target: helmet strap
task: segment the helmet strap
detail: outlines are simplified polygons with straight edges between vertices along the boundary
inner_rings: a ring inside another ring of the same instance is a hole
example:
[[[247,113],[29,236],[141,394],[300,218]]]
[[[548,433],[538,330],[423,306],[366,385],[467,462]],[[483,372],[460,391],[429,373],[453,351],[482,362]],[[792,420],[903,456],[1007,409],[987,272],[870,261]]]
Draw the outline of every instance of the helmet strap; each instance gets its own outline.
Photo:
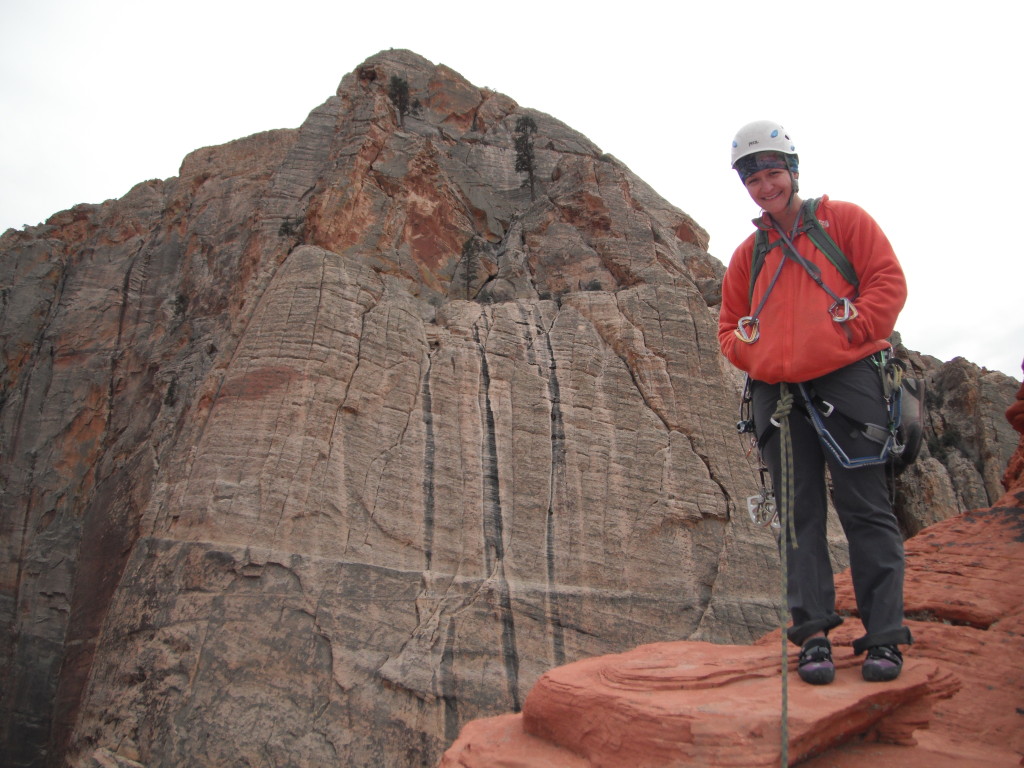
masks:
[[[795,238],[795,230],[803,220],[802,201],[796,206],[795,219],[791,236]],[[794,187],[787,202],[786,211],[791,211],[797,198],[796,180],[794,178]],[[774,216],[769,213],[768,218],[779,231],[784,231],[778,220]]]

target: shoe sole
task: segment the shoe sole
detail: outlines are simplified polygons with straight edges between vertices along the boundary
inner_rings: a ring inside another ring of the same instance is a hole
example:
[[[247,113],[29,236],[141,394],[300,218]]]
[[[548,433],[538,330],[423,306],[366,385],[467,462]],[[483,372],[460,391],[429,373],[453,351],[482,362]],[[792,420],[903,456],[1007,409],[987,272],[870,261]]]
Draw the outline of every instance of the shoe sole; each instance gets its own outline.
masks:
[[[865,681],[872,682],[888,682],[897,678],[901,671],[901,667],[890,664],[884,665],[870,663],[866,662],[862,668],[862,675]]]
[[[798,669],[798,673],[801,679],[805,682],[812,685],[825,685],[833,682],[835,675],[835,669],[833,665],[808,667],[812,665],[804,665],[806,666]]]

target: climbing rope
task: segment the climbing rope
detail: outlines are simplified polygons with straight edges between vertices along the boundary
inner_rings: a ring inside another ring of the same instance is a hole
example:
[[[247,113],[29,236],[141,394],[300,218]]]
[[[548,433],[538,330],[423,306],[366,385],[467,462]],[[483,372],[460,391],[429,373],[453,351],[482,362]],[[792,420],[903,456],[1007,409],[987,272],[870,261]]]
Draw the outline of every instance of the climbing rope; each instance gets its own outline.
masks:
[[[792,441],[788,417],[792,410],[794,397],[784,381],[780,386],[780,396],[771,422],[780,429],[780,453],[782,494],[779,500],[781,576],[781,600],[779,612],[781,639],[782,708],[781,713],[781,767],[788,768],[788,652],[786,627],[787,623],[788,587],[788,544],[792,540],[793,548],[797,548],[793,510],[793,500],[795,493],[795,477]]]

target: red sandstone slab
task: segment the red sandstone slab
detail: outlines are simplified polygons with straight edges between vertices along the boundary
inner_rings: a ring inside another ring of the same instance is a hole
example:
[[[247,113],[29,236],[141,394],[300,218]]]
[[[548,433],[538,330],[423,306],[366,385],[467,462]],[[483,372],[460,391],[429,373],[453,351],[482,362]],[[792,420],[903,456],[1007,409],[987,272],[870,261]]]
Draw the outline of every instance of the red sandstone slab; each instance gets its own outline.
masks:
[[[522,714],[508,714],[495,717],[472,721],[466,724],[455,741],[443,756],[439,768],[555,768],[591,768],[585,759],[555,745],[526,733],[522,726]]]
[[[592,768],[631,766],[635,768],[680,765],[750,767],[779,765],[780,754],[781,681],[777,647],[715,645],[707,643],[681,642],[645,645],[627,653],[584,660],[548,671],[538,682],[526,700],[522,722],[526,732],[586,758],[586,765]],[[951,696],[960,685],[954,676],[929,660],[908,660],[899,680],[885,684],[868,684],[860,678],[859,660],[848,657],[840,662],[835,684],[815,688],[802,683],[791,668],[789,692],[790,764],[865,733],[882,742],[913,744],[912,731],[927,727],[933,699]]]
[[[1021,611],[1024,604],[1024,580],[1018,577],[1024,573],[1024,510],[1018,507],[996,508],[971,511],[931,526],[906,542],[907,571],[904,590],[905,610],[909,617],[926,616],[981,628],[986,628]],[[837,607],[841,612],[857,613],[849,569],[836,577]]]

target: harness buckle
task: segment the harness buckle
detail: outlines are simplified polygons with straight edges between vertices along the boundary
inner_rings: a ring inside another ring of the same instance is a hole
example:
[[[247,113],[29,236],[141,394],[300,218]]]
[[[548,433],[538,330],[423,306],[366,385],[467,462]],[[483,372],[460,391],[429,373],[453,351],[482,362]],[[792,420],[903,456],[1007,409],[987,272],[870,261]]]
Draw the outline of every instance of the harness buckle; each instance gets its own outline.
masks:
[[[838,299],[830,306],[828,311],[834,322],[843,323],[856,318],[859,313],[855,306],[849,299],[845,298]]]
[[[743,316],[738,321],[737,327],[734,331],[735,336],[741,341],[748,344],[752,344],[759,339],[759,322],[756,317],[748,316]]]

